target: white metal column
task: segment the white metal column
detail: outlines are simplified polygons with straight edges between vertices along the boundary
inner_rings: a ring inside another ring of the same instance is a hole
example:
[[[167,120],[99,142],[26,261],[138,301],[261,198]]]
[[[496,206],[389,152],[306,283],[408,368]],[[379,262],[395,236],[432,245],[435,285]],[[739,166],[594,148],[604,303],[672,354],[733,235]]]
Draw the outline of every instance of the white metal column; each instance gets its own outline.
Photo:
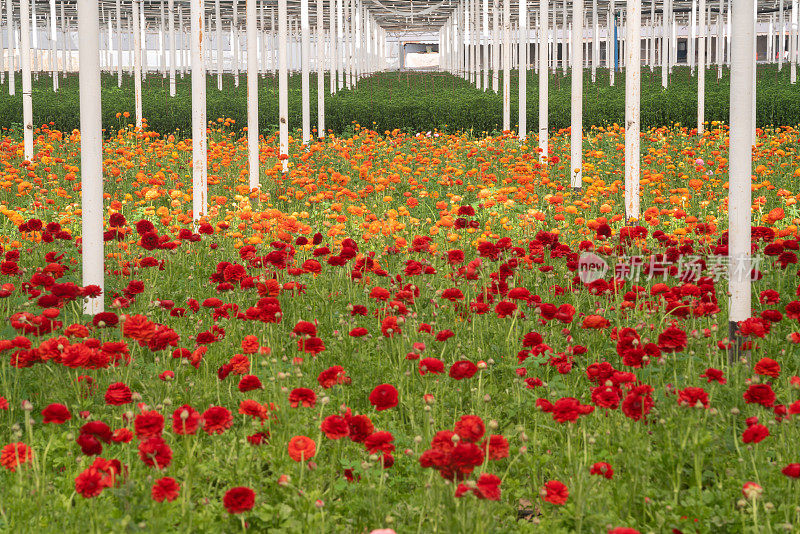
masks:
[[[510,117],[510,74],[511,52],[511,41],[510,0],[503,0],[503,18],[502,22],[503,32],[503,43],[502,47],[503,65],[503,95],[503,132],[511,130]]]
[[[27,161],[32,161],[34,155],[33,146],[32,90],[31,83],[31,62],[30,25],[31,17],[29,9],[30,5],[28,0],[20,0],[20,20],[22,76],[23,124],[24,152],[24,156]]]
[[[573,0],[572,33],[571,54],[572,58],[571,91],[571,184],[574,189],[580,189],[582,185],[582,113],[583,91],[583,65],[581,56],[583,49],[581,45],[582,37],[584,4],[583,0]]]
[[[626,39],[626,70],[625,74],[626,88],[625,121],[625,204],[627,220],[638,219],[640,214],[639,184],[640,164],[640,85],[641,63],[641,0],[627,0]]]
[[[278,0],[278,47],[279,69],[279,153],[282,158],[282,170],[285,174],[288,170],[288,136],[288,81],[287,48],[287,35],[288,31],[287,24],[287,0]]]
[[[730,298],[729,313],[730,339],[736,340],[738,329],[737,323],[751,317],[751,210],[752,200],[751,187],[752,165],[752,118],[751,114],[752,98],[753,40],[755,29],[753,13],[755,0],[738,0],[733,4],[732,21],[732,59],[730,79],[730,109],[734,110],[730,117],[729,182],[729,259],[730,266],[729,289]]]
[[[702,135],[704,131],[705,89],[706,67],[706,61],[705,54],[706,48],[705,44],[706,32],[705,17],[701,16],[699,22],[698,41],[697,51],[698,49],[697,68],[697,95],[698,100],[697,105],[697,129],[698,135]],[[701,14],[706,12],[706,0],[699,0],[699,11]]]
[[[143,116],[142,105],[142,46],[140,26],[140,0],[133,0],[132,3],[133,15],[132,13],[134,39],[133,44],[134,68],[135,110],[136,128],[141,129],[143,125],[142,116]]]
[[[549,81],[548,60],[549,24],[548,1],[540,1],[540,31],[539,40],[540,44],[539,61],[539,119],[538,130],[539,136],[540,162],[547,163],[548,153],[548,90]]]
[[[80,72],[79,74],[81,174],[82,278],[82,286],[96,285],[104,289],[103,220],[103,180],[102,157],[101,90],[99,52],[100,26],[98,16],[98,3],[94,0],[77,0]],[[102,295],[84,300],[83,313],[94,315],[104,311],[104,299]]]
[[[525,140],[527,136],[527,78],[528,56],[528,23],[527,4],[526,0],[519,0],[519,44],[518,97],[518,116],[519,130],[518,135],[521,140]]]
[[[206,214],[207,204],[207,129],[206,90],[205,49],[206,35],[205,31],[204,0],[191,0],[191,10],[190,14],[191,36],[190,42],[191,56],[192,98],[192,148],[193,182],[193,220],[196,222]]]
[[[248,158],[249,186],[251,190],[260,188],[259,147],[259,133],[258,118],[259,114],[258,101],[258,37],[257,0],[246,0],[246,29],[247,51],[247,77],[248,113]]]
[[[302,144],[308,145],[311,137],[310,118],[310,35],[308,0],[300,0],[301,18],[301,44],[301,96],[302,118]]]
[[[317,128],[317,134],[319,138],[325,138],[325,113],[324,98],[325,96],[324,71],[326,60],[325,52],[324,13],[324,0],[316,0],[317,18],[317,49],[316,53],[317,81],[317,117],[318,121]]]

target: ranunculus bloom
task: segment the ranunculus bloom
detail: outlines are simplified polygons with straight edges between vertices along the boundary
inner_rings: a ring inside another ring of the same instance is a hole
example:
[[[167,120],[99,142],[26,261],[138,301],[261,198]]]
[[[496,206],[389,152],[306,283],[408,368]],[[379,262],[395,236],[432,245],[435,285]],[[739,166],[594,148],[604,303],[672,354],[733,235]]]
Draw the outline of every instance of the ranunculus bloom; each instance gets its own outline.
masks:
[[[105,402],[109,405],[122,405],[130,403],[132,399],[132,394],[130,388],[125,384],[121,382],[117,382],[109,385],[105,395]]]
[[[602,476],[607,479],[612,479],[614,472],[612,467],[609,463],[605,462],[597,462],[590,467],[590,474]]]
[[[562,505],[567,501],[569,494],[567,486],[556,480],[552,480],[545,483],[544,487],[540,491],[541,498],[545,501],[555,505]]]
[[[396,407],[398,403],[398,393],[396,388],[389,384],[381,384],[373,389],[369,397],[369,402],[375,407],[377,411],[381,411]]]
[[[173,425],[173,432],[180,435],[192,435],[196,433],[201,417],[197,411],[189,405],[183,405],[175,410],[172,417]]]
[[[296,462],[306,461],[315,456],[316,452],[316,444],[312,439],[301,435],[299,436],[295,436],[288,442],[288,452],[290,457]]]
[[[172,451],[165,441],[160,437],[152,437],[139,443],[139,458],[147,465],[154,468],[163,469],[167,467],[171,464],[172,456]]]
[[[233,422],[233,419],[230,411],[226,408],[219,406],[211,406],[204,412],[201,417],[203,421],[203,430],[208,434],[221,434],[231,426]]]
[[[234,487],[226,492],[223,498],[223,504],[230,515],[231,514],[239,514],[251,510],[255,503],[255,493],[250,487]]]
[[[763,357],[754,365],[754,372],[759,375],[765,376],[769,376],[776,379],[779,377],[781,370],[780,364],[776,361],[767,357]]]
[[[800,478],[800,463],[791,463],[784,467],[781,472],[786,476],[792,478]]]
[[[0,452],[0,465],[12,472],[16,471],[17,466],[31,462],[33,458],[33,450],[24,443],[22,442],[16,442],[5,445]]]
[[[466,360],[462,360],[454,363],[449,370],[449,376],[455,380],[459,380],[472,377],[478,370],[477,366],[473,363]]]
[[[158,502],[162,502],[165,500],[169,502],[173,501],[178,497],[180,488],[179,484],[175,480],[174,478],[168,477],[164,477],[155,481],[152,487],[151,494],[152,499]]]
[[[65,405],[56,403],[54,403],[49,405],[42,411],[43,423],[63,424],[66,421],[71,419],[71,414]]]

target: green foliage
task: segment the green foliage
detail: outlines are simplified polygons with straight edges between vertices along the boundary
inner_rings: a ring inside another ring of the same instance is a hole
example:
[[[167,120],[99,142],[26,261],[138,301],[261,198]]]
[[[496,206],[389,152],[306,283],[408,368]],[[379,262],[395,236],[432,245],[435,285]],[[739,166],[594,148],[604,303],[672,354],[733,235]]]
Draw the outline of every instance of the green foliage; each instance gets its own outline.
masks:
[[[463,79],[444,73],[387,72],[362,79],[355,90],[342,90],[334,95],[329,94],[329,77],[325,82],[326,129],[339,134],[345,133],[355,123],[381,131],[397,129],[410,132],[439,131],[497,132],[502,126],[502,94],[480,91]],[[644,128],[680,123],[691,126],[696,123],[696,79],[687,67],[674,68],[667,89],[662,88],[659,70],[651,71],[645,67],[642,72],[641,122]],[[169,97],[169,82],[161,76],[152,74],[143,81],[143,110],[150,129],[162,133],[191,132],[191,77],[178,78],[176,98]],[[800,92],[789,83],[788,69],[778,72],[776,65],[760,66],[757,90],[757,122],[759,126],[800,124]],[[43,75],[34,83],[33,96],[34,124],[40,125],[52,122],[57,128],[68,131],[80,127],[78,76],[62,78],[58,94],[53,94],[50,76]],[[584,127],[623,123],[625,74],[617,72],[614,86],[609,85],[609,71],[600,68],[594,84],[587,69],[584,84]],[[247,101],[246,76],[242,76],[237,88],[232,76],[225,76],[223,92],[217,90],[215,77],[209,75],[207,98],[208,119],[231,118],[238,127],[245,127]],[[132,122],[132,118],[121,123],[116,114],[127,111],[133,115],[133,80],[126,76],[120,89],[115,75],[105,74],[102,81],[103,126],[110,129]],[[569,74],[559,70],[549,81],[549,125],[551,129],[569,128],[571,93]],[[706,72],[706,120],[727,122],[729,117],[729,72],[725,69],[717,80],[715,68]],[[268,76],[259,80],[259,131],[268,136],[277,129],[277,79]],[[14,97],[0,91],[0,127],[11,128],[22,116],[21,88]],[[289,128],[297,128],[301,122],[300,75],[289,78]],[[527,109],[529,128],[538,123],[538,75],[529,70]],[[512,124],[515,129],[518,115],[518,72],[511,73]],[[316,123],[316,78],[311,75],[311,124]]]

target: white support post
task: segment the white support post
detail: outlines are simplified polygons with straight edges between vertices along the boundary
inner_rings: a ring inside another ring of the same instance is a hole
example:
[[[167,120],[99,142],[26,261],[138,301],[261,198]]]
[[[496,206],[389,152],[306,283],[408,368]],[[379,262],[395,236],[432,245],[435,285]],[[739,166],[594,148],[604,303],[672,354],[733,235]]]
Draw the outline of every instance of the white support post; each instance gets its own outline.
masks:
[[[492,88],[495,93],[498,93],[499,89],[500,54],[499,19],[499,11],[498,0],[493,0],[493,58],[492,62],[493,72]]]
[[[797,78],[797,40],[798,18],[798,0],[792,0],[792,9],[790,23],[789,47],[790,63],[790,84],[796,84]]]
[[[335,94],[337,90],[337,81],[339,68],[338,61],[338,55],[337,42],[340,38],[337,31],[336,18],[338,1],[334,0],[329,0],[329,32],[328,32],[330,47],[329,66],[329,77],[330,93]]]
[[[180,76],[183,80],[188,65],[190,61],[188,57],[189,52],[185,37],[186,37],[185,32],[184,23],[183,8],[182,4],[179,4],[178,9],[179,30],[180,40],[179,50],[180,52]]]
[[[625,204],[627,220],[638,220],[640,215],[639,181],[640,165],[640,85],[641,63],[641,0],[627,0],[626,39],[626,68],[625,77],[626,85],[625,124]]]
[[[661,59],[661,80],[663,88],[667,88],[668,84],[669,62],[669,20],[670,20],[668,4],[670,0],[664,0],[664,7],[662,15],[662,24],[661,47],[660,53]]]
[[[57,64],[55,60],[55,44],[57,37],[57,30],[56,26],[57,22],[56,9],[56,0],[49,0],[50,42],[50,53],[49,64],[51,72],[53,88],[53,92],[57,92],[59,87],[59,82]]]
[[[143,126],[142,115],[143,117],[142,104],[142,46],[140,26],[140,0],[133,0],[132,2],[133,16],[132,14],[134,39],[133,43],[134,69],[135,99],[135,110],[136,128],[140,130]]]
[[[345,78],[343,55],[346,53],[346,49],[344,35],[343,4],[344,0],[335,0],[336,4],[336,28],[336,41],[334,44],[334,50],[337,74],[337,91],[344,88]],[[340,43],[342,47],[341,51],[339,51],[336,42]]]
[[[780,0],[779,5],[779,36],[778,59],[778,71],[781,72],[783,65],[784,54],[785,48],[785,25],[784,4],[784,0]],[[730,20],[730,14],[729,17]]]
[[[239,87],[239,75],[240,63],[239,52],[240,46],[238,30],[238,0],[233,0],[232,9],[232,23],[230,29],[230,39],[232,51],[232,59],[233,63],[232,65],[234,77],[234,83],[235,87]]]
[[[316,0],[317,18],[317,49],[316,53],[317,81],[317,107],[318,115],[317,134],[319,138],[325,138],[325,110],[324,99],[325,95],[324,70],[326,61],[325,50],[324,15],[324,0]]]
[[[562,4],[562,23],[561,34],[562,46],[561,50],[562,56],[562,71],[565,75],[567,71],[569,49],[568,48],[568,33],[567,10],[567,4],[568,0],[564,0]]]
[[[511,131],[510,116],[510,85],[511,41],[510,0],[503,0],[503,17],[502,21],[503,33],[503,46],[502,50],[503,62],[503,85],[502,89],[503,105],[503,132]]]
[[[311,136],[310,115],[310,37],[309,11],[308,0],[300,0],[301,18],[301,67],[301,96],[302,118],[302,144],[309,145]]]
[[[257,50],[258,46],[257,9],[257,0],[246,0],[246,23],[247,57],[248,133],[248,156],[249,186],[251,190],[260,189],[259,144],[259,134],[258,117],[259,113],[258,92],[258,59]]]
[[[30,27],[31,15],[29,9],[29,0],[20,0],[20,24],[21,46],[22,80],[23,120],[24,156],[26,161],[33,161],[34,154],[33,147],[33,128],[32,105],[31,70],[31,58]]]
[[[100,33],[97,0],[78,0],[77,7],[78,11],[79,61],[80,66],[79,79],[80,119],[80,156],[82,185],[81,189],[82,265],[82,286],[96,285],[104,290],[103,189],[101,99],[100,63],[99,59]],[[104,311],[104,299],[102,295],[85,299],[82,313],[94,315]]]
[[[169,0],[168,6],[170,55],[169,68],[170,97],[175,97],[176,93],[176,60],[177,56],[176,51],[175,21],[174,4],[174,0]]]
[[[591,53],[591,79],[594,84],[596,80],[596,71],[599,58],[599,22],[597,0],[592,0],[592,25],[593,29],[591,45],[592,48]]]
[[[583,65],[581,56],[583,50],[581,46],[584,4],[583,0],[572,0],[573,13],[572,20],[572,44],[570,52],[572,57],[571,88],[571,160],[570,168],[571,174],[571,184],[574,189],[580,189],[582,185],[582,113],[583,91]]]
[[[702,136],[704,132],[705,104],[705,96],[706,60],[705,55],[706,48],[705,43],[706,34],[705,17],[701,16],[699,21],[697,71],[697,93],[698,97],[697,108],[697,131],[699,136]],[[699,11],[701,14],[706,12],[706,0],[699,0]]]
[[[206,88],[205,47],[206,40],[204,6],[204,0],[191,0],[190,22],[191,32],[190,46],[191,52],[192,102],[192,168],[193,172],[192,187],[193,196],[192,211],[195,224],[206,214],[207,206],[207,131]]]
[[[218,90],[221,91],[223,86],[222,80],[224,59],[223,53],[222,32],[222,21],[220,4],[220,0],[215,0],[215,17],[216,43],[217,53],[216,57],[217,69],[217,82]]]
[[[147,32],[146,21],[144,13],[144,6],[141,0],[139,0],[139,6],[138,11],[139,15],[141,36],[140,35],[141,49],[137,52],[140,54],[142,67],[142,78],[146,79],[148,71],[148,67],[147,40]]]
[[[167,77],[165,34],[166,30],[165,9],[165,0],[161,0],[159,4],[159,23],[157,27],[158,34],[159,54],[159,70],[163,78]]]
[[[615,0],[610,0],[609,7],[609,11],[607,51],[609,74],[609,83],[612,88],[615,84],[616,65],[615,62],[616,45],[617,41],[614,32],[616,30],[615,9]]]
[[[484,92],[489,90],[489,68],[490,60],[489,7],[489,0],[482,0],[482,27],[483,29],[481,38],[482,44],[483,79],[483,90]]]
[[[538,140],[540,152],[540,161],[545,165],[548,160],[548,112],[548,90],[549,80],[548,61],[549,23],[548,2],[540,1],[540,30],[539,41],[540,45],[539,60],[539,109]]]
[[[123,61],[122,56],[122,27],[121,4],[121,0],[116,0],[116,22],[117,52],[116,56],[117,64],[117,75],[118,87],[122,87],[122,65]],[[61,2],[63,10],[63,0]]]
[[[689,58],[690,76],[694,76],[696,64],[695,62],[696,54],[695,41],[697,37],[696,32],[696,24],[697,0],[692,0],[691,10],[690,14],[689,31],[690,37],[687,48]]]
[[[7,69],[9,89],[9,95],[14,96],[16,93],[15,71],[16,39],[15,25],[13,7],[13,0],[6,0],[6,16],[8,39],[8,56]],[[63,9],[63,2],[62,4],[62,11]]]
[[[754,0],[738,0],[733,4],[732,23],[732,61],[730,79],[730,110],[737,110],[730,117],[729,178],[729,243],[728,247],[730,268],[729,289],[729,318],[730,338],[737,346],[733,354],[738,354],[741,340],[738,335],[738,322],[751,318],[751,214],[752,198],[751,187],[752,165],[752,74],[754,53],[753,42],[755,27],[753,12],[755,5]]]
[[[287,0],[278,0],[278,46],[279,68],[279,155],[283,158],[288,157],[288,81],[287,48],[287,37],[288,31],[287,22]],[[282,172],[286,173],[288,170],[288,159],[282,159]]]
[[[528,56],[528,23],[527,4],[526,0],[519,0],[519,46],[518,97],[519,103],[518,118],[519,130],[518,135],[521,140],[525,140],[527,136],[527,78]]]
[[[722,75],[722,67],[724,59],[723,56],[724,52],[723,37],[723,22],[724,0],[719,0],[717,18],[717,50],[716,54],[717,72],[717,80],[721,79]]]
[[[655,0],[651,0],[650,7],[650,38],[651,36],[650,43],[650,68],[651,74],[654,70],[656,59],[656,35]]]

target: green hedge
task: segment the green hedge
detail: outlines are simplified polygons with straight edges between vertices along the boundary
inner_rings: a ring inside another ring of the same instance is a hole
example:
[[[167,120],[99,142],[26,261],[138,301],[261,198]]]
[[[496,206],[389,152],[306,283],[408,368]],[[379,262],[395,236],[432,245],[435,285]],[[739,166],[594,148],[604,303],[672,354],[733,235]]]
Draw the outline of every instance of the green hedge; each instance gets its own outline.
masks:
[[[502,102],[499,94],[477,90],[461,78],[441,73],[386,72],[361,80],[357,89],[340,91],[335,95],[325,94],[326,128],[337,133],[349,131],[354,122],[383,131],[397,128],[413,132],[433,130],[487,132],[498,131],[502,121]],[[660,71],[642,70],[641,121],[644,128],[678,123],[696,125],[696,81],[686,67],[675,68],[667,89],[661,88]],[[143,83],[143,107],[150,129],[163,133],[191,130],[191,78],[178,79],[176,98],[169,97],[168,81],[159,75],[150,74]],[[781,72],[773,65],[758,68],[757,121],[759,125],[800,125],[800,88],[789,83],[787,67]],[[52,122],[56,128],[67,131],[79,127],[78,77],[74,75],[61,80],[59,93],[53,94],[50,76],[42,74],[34,84],[33,95],[34,122],[38,125]],[[607,70],[599,70],[594,84],[587,69],[584,87],[584,126],[622,123],[624,119],[624,72],[617,73],[614,86],[609,86]],[[225,76],[223,92],[217,90],[215,76],[208,76],[208,120],[225,117],[234,119],[238,127],[246,124],[246,77],[242,75],[239,87],[234,87],[233,76]],[[133,112],[133,82],[125,75],[122,88],[117,87],[116,76],[105,74],[102,81],[103,126],[112,130],[124,123],[115,117],[118,112]],[[567,128],[570,123],[570,77],[560,72],[550,78],[549,113],[551,129]],[[728,70],[719,81],[715,69],[708,69],[706,86],[706,120],[729,121]],[[277,129],[277,80],[267,77],[259,80],[259,129],[267,135]],[[16,76],[17,96],[9,97],[7,87],[0,88],[0,127],[19,127],[22,115],[20,77]],[[300,75],[290,77],[289,119],[292,129],[301,126]],[[528,124],[532,130],[538,122],[538,76],[529,71]],[[516,126],[518,73],[512,72],[512,121]],[[311,75],[311,123],[316,124],[316,78]]]

